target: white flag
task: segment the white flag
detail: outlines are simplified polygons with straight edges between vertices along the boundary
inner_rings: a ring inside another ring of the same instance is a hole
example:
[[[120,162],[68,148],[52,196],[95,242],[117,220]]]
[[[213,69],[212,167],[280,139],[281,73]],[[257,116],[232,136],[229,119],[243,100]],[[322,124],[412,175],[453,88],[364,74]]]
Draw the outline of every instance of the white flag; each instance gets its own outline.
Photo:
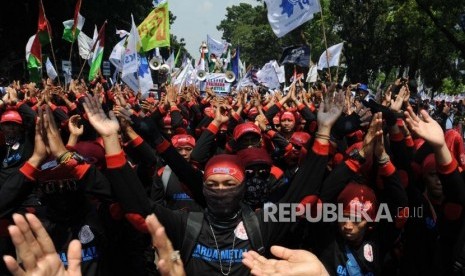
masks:
[[[116,30],[116,34],[119,35],[120,38],[123,38],[129,35],[129,33],[125,30]]]
[[[265,0],[268,11],[268,19],[273,31],[278,37],[282,37],[299,26],[313,18],[313,14],[321,11],[321,9],[318,0]]]
[[[178,85],[180,86],[185,82],[186,78],[188,78],[191,74],[191,73],[194,69],[189,61],[177,77],[175,81],[173,83],[174,85]]]
[[[340,57],[342,52],[343,44],[344,43],[339,43],[328,48],[327,50],[328,54],[327,55],[325,50],[320,57],[318,64],[318,70],[323,70],[321,69],[326,68],[334,66],[339,66]]]
[[[165,62],[165,64],[166,64],[170,67],[170,71],[172,71],[175,65],[174,62],[175,61],[174,52],[172,52],[169,57]]]
[[[125,53],[124,43],[126,42],[126,39],[122,39],[121,41],[117,43],[113,49],[109,58],[109,61],[120,71],[122,71],[122,60]]]
[[[272,89],[279,88],[280,84],[277,73],[276,74],[275,68],[273,64],[273,61],[271,61],[264,65],[262,69],[257,72],[257,78],[259,82],[263,84],[267,87]]]
[[[46,65],[46,71],[49,78],[53,80],[57,77],[57,73],[51,62],[49,58],[47,58]]]
[[[125,78],[129,76],[137,73],[139,65],[139,59],[137,51],[137,47],[140,42],[139,32],[138,34],[137,26],[135,25],[133,17],[131,15],[132,19],[132,26],[128,38],[127,45],[125,51],[123,60],[122,77],[125,82],[126,82]]]
[[[308,75],[306,81],[306,82],[311,83],[312,83],[316,82],[318,78],[318,74],[317,67],[316,65],[312,65],[309,70]]]
[[[208,35],[207,36],[207,44],[209,52],[209,53],[213,54],[218,58],[222,56],[226,51],[228,47],[229,44],[226,42],[219,41],[214,39]]]
[[[273,59],[272,64],[275,70],[278,77],[278,79],[280,83],[284,83],[285,81],[285,74],[284,65],[280,66],[276,60],[274,60]]]
[[[91,58],[92,56],[91,52],[92,48],[92,39],[85,34],[84,32],[80,32],[78,36],[78,40],[79,54],[80,55],[82,59],[87,60]]]
[[[124,53],[122,64],[122,79],[133,91],[137,92],[141,92],[143,99],[147,96],[149,91],[153,86],[153,82],[152,80],[148,62],[146,57],[139,55],[137,50],[140,44],[140,39],[138,31],[132,16],[132,25],[130,33],[128,37],[126,49]]]

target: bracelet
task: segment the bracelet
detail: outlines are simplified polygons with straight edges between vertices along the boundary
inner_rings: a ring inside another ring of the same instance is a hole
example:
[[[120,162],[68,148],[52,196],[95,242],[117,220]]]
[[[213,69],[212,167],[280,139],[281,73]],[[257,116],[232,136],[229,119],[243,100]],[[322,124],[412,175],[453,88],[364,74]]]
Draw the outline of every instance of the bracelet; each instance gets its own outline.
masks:
[[[73,157],[74,153],[70,151],[67,151],[61,155],[57,158],[57,163],[62,164],[66,163]]]
[[[329,141],[331,137],[329,135],[319,134],[318,131],[315,135],[316,138],[327,140]]]
[[[384,155],[380,158],[378,160],[378,164],[383,165],[387,164],[390,160],[390,159],[389,155],[386,154]]]

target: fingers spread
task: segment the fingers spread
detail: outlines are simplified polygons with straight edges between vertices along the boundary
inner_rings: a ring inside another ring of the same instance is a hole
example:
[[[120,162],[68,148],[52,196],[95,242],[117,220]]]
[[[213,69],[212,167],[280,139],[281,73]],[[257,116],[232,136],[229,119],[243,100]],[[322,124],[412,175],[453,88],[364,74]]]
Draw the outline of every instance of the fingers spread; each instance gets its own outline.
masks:
[[[3,257],[4,263],[5,261],[6,266],[10,272],[13,276],[25,276],[26,274],[23,269],[19,266],[16,260],[11,256],[4,255],[6,256]]]
[[[45,254],[49,254],[56,253],[56,251],[53,242],[43,226],[39,220],[35,215],[31,214],[26,214],[26,217],[28,221],[30,226],[36,237],[37,241],[40,245],[42,249]]]

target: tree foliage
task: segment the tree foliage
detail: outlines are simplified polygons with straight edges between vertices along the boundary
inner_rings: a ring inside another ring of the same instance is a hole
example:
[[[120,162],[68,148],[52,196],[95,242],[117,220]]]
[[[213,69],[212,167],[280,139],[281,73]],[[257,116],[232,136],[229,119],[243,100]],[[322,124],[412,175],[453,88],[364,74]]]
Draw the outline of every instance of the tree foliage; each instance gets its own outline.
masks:
[[[223,32],[223,38],[235,45],[241,45],[241,58],[250,63],[261,65],[272,59],[280,58],[283,47],[297,44],[308,43],[312,49],[312,59],[315,63],[325,48],[322,31],[324,22],[328,46],[345,41],[343,62],[347,65],[347,72],[341,67],[339,74],[346,73],[351,81],[374,83],[378,81],[384,82],[408,72],[410,79],[421,76],[427,86],[440,90],[444,79],[449,78],[456,84],[464,83],[465,55],[465,25],[462,29],[459,24],[461,14],[465,13],[465,1],[461,0],[442,1],[435,0],[322,0],[323,18],[317,13],[312,20],[279,40],[273,33],[266,17],[266,8],[261,0],[255,8],[243,3],[237,6],[228,7],[225,18],[217,28]],[[333,67],[332,74],[334,79],[336,73]]]

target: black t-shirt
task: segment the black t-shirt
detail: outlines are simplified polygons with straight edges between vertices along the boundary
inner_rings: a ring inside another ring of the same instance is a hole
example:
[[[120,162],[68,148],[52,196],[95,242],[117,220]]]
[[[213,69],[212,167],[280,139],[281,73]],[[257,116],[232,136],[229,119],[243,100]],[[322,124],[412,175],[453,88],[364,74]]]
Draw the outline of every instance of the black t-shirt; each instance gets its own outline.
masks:
[[[207,220],[204,219],[199,237],[186,268],[190,275],[220,275],[221,271],[226,274],[230,271],[230,275],[248,275],[250,270],[242,264],[243,253],[251,250],[251,248],[243,222],[241,221],[225,228],[219,228],[212,225],[214,236]],[[215,243],[215,237],[218,245]],[[231,264],[231,270],[228,269]]]
[[[328,272],[332,275],[342,276],[349,275],[350,266],[354,266],[348,256],[347,251],[350,251],[360,270],[362,276],[370,276],[377,275],[382,258],[378,249],[377,244],[375,241],[368,239],[364,240],[362,244],[356,248],[348,246],[341,238],[338,238],[329,244],[319,257],[323,263]]]

